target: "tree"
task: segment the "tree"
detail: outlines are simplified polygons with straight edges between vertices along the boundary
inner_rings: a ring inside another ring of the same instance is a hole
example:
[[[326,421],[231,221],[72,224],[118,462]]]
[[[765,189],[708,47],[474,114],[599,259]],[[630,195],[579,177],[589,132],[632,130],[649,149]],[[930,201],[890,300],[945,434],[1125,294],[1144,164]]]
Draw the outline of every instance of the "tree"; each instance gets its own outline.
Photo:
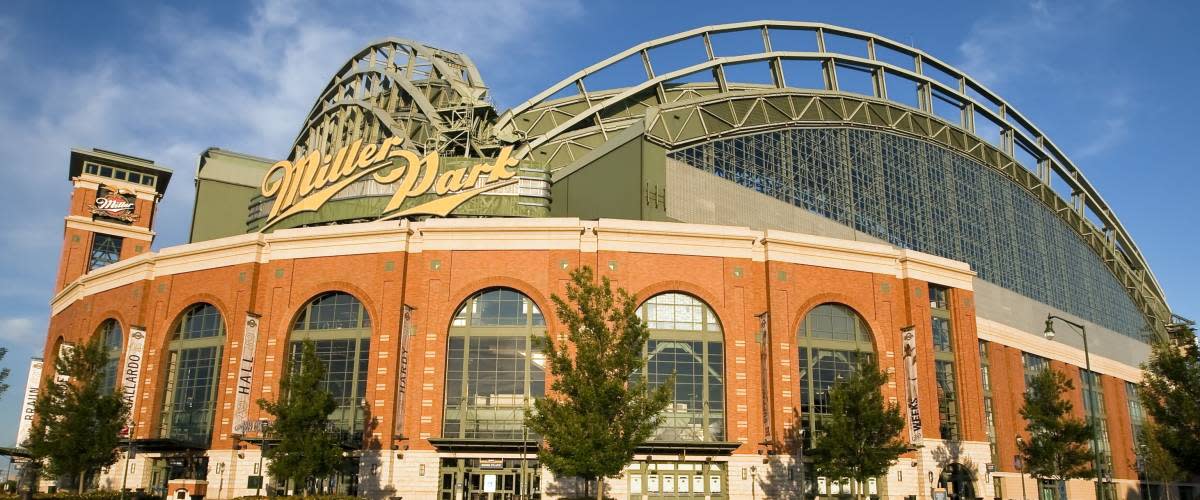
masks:
[[[603,498],[603,478],[616,475],[631,461],[637,447],[650,438],[661,421],[660,414],[670,402],[674,378],[651,390],[640,372],[643,363],[642,350],[650,335],[647,326],[637,315],[637,300],[620,288],[614,295],[607,277],[597,284],[591,268],[583,267],[572,271],[566,299],[552,295],[559,319],[565,324],[569,345],[559,345],[547,334],[543,342],[552,376],[551,394],[535,402],[536,412],[526,412],[526,425],[543,439],[538,448],[539,460],[557,475],[580,477],[597,483],[597,499]]]
[[[300,359],[289,361],[280,382],[279,398],[273,402],[260,399],[257,404],[275,418],[270,431],[277,442],[268,447],[265,455],[270,461],[268,468],[271,475],[278,479],[291,480],[293,485],[303,488],[305,495],[312,489],[307,483],[307,479],[326,477],[336,472],[341,463],[341,449],[328,416],[337,408],[333,396],[320,385],[326,372],[324,364],[317,356],[314,343],[307,339],[303,344]]]
[[[11,371],[9,368],[0,369],[0,398],[9,388],[9,384],[5,383]],[[0,346],[0,360],[1,362],[6,355],[9,349]]]
[[[1093,462],[1094,456],[1090,448],[1093,432],[1092,425],[1072,416],[1073,404],[1062,396],[1075,390],[1073,384],[1065,375],[1047,367],[1034,377],[1025,395],[1025,401],[1020,413],[1026,421],[1031,439],[1018,441],[1018,450],[1025,465],[1025,470],[1036,478],[1061,480],[1094,478],[1096,474]]]
[[[1160,441],[1163,447],[1180,467],[1194,474],[1200,474],[1200,403],[1200,350],[1194,329],[1186,325],[1173,325],[1168,331],[1167,336],[1153,341],[1150,360],[1142,366],[1145,373],[1139,394],[1147,413],[1158,424]]]
[[[82,494],[87,474],[117,462],[120,433],[127,423],[129,408],[115,388],[105,384],[104,368],[108,361],[108,352],[100,336],[94,336],[86,344],[69,349],[65,349],[55,362],[55,376],[50,377],[34,406],[36,418],[25,446],[38,463],[46,462],[45,470],[55,476],[77,479],[77,490]]]
[[[865,357],[848,379],[838,381],[828,392],[830,414],[821,421],[821,434],[815,439],[814,447],[806,454],[813,459],[814,471],[817,475],[834,478],[852,478],[855,482],[855,497],[861,497],[863,493],[860,488],[869,478],[882,476],[909,447],[899,438],[906,422],[897,404],[885,404],[881,389],[887,382],[887,377],[871,357]]]
[[[1141,464],[1140,468],[1146,475],[1146,480],[1160,482],[1164,484],[1185,479],[1183,471],[1175,462],[1172,456],[1163,445],[1162,441],[1161,426],[1154,422],[1146,422],[1141,428],[1135,441],[1138,446],[1138,457]],[[1165,492],[1170,499],[1170,488],[1160,488],[1160,492]]]

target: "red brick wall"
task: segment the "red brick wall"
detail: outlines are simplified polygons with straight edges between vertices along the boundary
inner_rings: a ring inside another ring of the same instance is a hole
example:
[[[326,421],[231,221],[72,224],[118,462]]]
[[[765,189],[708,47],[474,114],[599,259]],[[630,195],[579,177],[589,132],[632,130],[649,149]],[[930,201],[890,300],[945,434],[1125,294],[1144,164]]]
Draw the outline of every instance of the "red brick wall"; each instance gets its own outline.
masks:
[[[383,253],[251,263],[160,277],[85,297],[51,318],[46,359],[51,360],[55,338],[81,342],[107,317],[117,318],[127,331],[130,324],[146,325],[149,336],[137,418],[139,437],[156,437],[166,375],[164,358],[170,334],[183,311],[199,301],[214,304],[224,316],[227,334],[217,395],[212,447],[226,450],[235,444],[229,437],[235,379],[246,311],[262,314],[252,401],[264,383],[276,385],[283,368],[289,329],[300,308],[320,293],[339,289],[360,299],[372,319],[372,339],[366,395],[371,417],[377,417],[372,445],[432,449],[422,435],[437,437],[441,433],[446,337],[451,317],[463,300],[485,287],[508,286],[527,294],[543,312],[552,335],[562,332],[549,296],[564,293],[570,269],[586,264],[643,300],[660,292],[681,291],[698,297],[715,311],[723,327],[726,365],[726,440],[743,442],[737,453],[764,452],[763,380],[770,381],[767,393],[774,404],[768,409],[774,448],[783,450],[785,430],[798,420],[800,389],[796,333],[806,313],[824,302],[842,302],[857,311],[871,328],[881,368],[892,373],[884,395],[901,403],[906,398],[899,332],[904,325],[916,325],[921,359],[920,399],[927,437],[939,438],[927,283],[895,276],[745,259],[601,251],[594,253],[548,251],[427,251],[419,253]],[[973,297],[968,290],[952,290],[951,298],[962,432],[965,440],[986,441]],[[1015,454],[1014,434],[1025,433],[1019,414],[1024,389],[1021,351],[992,343],[991,372],[1001,471],[1012,471],[1011,457]],[[396,380],[400,362],[401,316],[404,304],[414,308],[402,437],[393,436]],[[770,311],[770,344],[758,343],[758,314]],[[1129,441],[1115,436],[1128,432],[1128,421],[1110,423],[1114,451]],[[1122,386],[1120,393],[1109,398],[1110,413],[1124,413]],[[767,376],[762,376],[761,356],[763,348],[769,349]],[[255,420],[264,414],[253,404],[248,418]],[[1076,390],[1076,410],[1082,415],[1082,403]],[[1078,370],[1066,369],[1077,385]]]

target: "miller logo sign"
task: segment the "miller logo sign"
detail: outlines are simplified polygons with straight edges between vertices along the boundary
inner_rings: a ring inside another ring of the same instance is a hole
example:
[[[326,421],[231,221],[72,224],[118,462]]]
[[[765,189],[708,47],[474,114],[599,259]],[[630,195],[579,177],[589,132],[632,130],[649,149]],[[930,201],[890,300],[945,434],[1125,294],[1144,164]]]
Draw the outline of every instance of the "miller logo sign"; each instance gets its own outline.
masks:
[[[94,205],[90,208],[90,212],[97,215],[127,222],[132,222],[138,219],[138,215],[135,212],[135,204],[131,198],[121,194],[115,190],[101,188],[95,201]]]
[[[444,216],[466,201],[482,193],[516,183],[516,159],[511,158],[512,146],[503,147],[494,160],[481,162],[472,166],[439,172],[440,155],[435,151],[422,156],[415,152],[398,148],[402,143],[402,138],[390,137],[377,144],[363,145],[361,139],[339,149],[332,156],[315,151],[294,161],[285,160],[275,163],[268,171],[261,184],[261,195],[274,198],[274,203],[262,228],[267,229],[285,218],[300,213],[316,211],[338,193],[357,181],[370,176],[376,182],[383,185],[396,184],[394,193],[381,214],[383,220],[418,214]],[[401,211],[405,199],[430,193],[436,194],[439,198]],[[481,179],[487,179],[483,185],[477,185]]]

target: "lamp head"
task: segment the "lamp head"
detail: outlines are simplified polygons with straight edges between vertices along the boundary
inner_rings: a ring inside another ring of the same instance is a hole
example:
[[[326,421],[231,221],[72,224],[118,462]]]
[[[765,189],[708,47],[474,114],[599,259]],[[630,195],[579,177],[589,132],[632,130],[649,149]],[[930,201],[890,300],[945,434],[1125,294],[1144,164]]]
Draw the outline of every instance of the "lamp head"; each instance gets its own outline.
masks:
[[[1052,318],[1048,316],[1045,323],[1044,337],[1048,340],[1054,340],[1055,334],[1053,326],[1053,322]]]

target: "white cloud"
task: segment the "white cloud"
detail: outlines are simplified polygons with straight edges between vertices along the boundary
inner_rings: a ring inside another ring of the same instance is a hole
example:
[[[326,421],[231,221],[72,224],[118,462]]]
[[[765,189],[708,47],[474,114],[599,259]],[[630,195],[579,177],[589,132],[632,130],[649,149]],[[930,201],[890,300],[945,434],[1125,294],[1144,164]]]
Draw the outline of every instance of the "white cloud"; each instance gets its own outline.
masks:
[[[45,332],[37,327],[43,322],[27,317],[0,317],[0,340],[5,346],[20,345],[43,345],[45,338]]]
[[[123,28],[144,38],[138,51],[123,51],[102,45],[90,45],[93,54],[64,65],[54,53],[9,53],[12,20],[0,17],[0,60],[6,61],[6,77],[0,79],[0,178],[5,179],[4,205],[21,208],[19,217],[0,217],[0,249],[7,257],[0,265],[0,277],[22,285],[21,297],[37,296],[36,305],[48,301],[59,255],[63,211],[67,208],[67,159],[70,146],[105,148],[151,159],[176,171],[158,216],[159,245],[185,242],[192,195],[190,186],[198,154],[209,145],[269,157],[284,156],[312,102],[341,64],[369,42],[387,35],[413,39],[470,55],[479,63],[506,67],[505,58],[519,59],[535,52],[536,25],[578,15],[578,3],[549,0],[518,0],[501,4],[480,0],[453,1],[427,0],[330,6],[304,1],[266,0],[254,5],[245,17],[218,26],[204,16],[163,7],[128,14],[132,25]],[[22,47],[39,46],[22,38]]]

